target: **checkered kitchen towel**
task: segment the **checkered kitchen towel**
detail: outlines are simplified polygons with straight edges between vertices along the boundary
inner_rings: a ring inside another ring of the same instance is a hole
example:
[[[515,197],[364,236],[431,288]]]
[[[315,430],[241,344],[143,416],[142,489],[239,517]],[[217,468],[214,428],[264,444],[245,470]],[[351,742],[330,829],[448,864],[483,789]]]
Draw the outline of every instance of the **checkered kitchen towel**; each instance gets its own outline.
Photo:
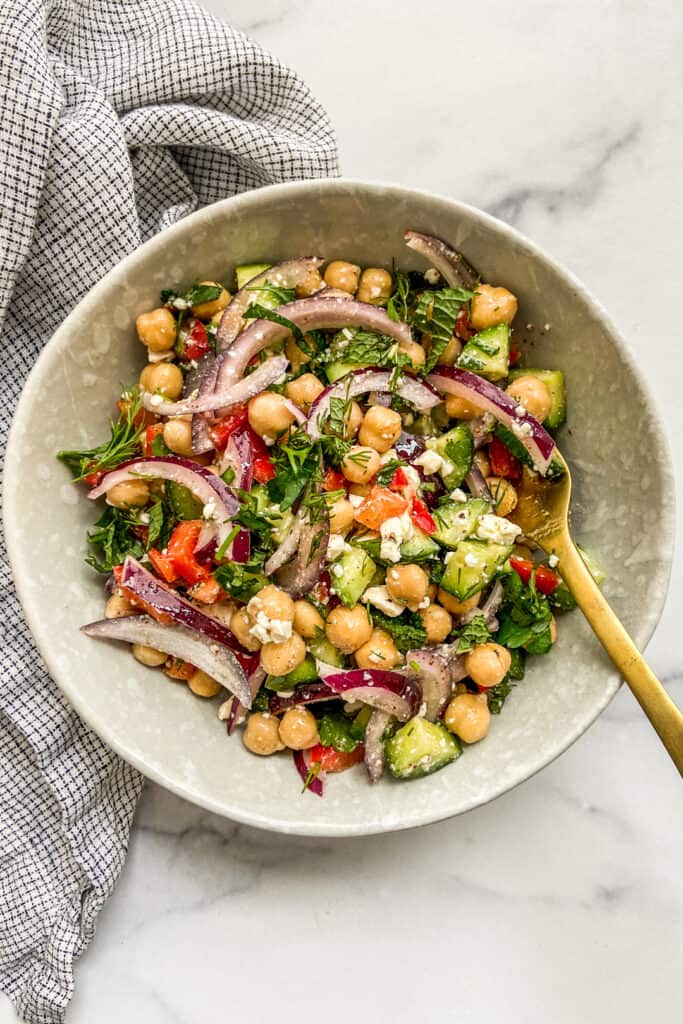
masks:
[[[335,141],[327,117],[298,77],[242,34],[222,24],[188,0],[0,0],[0,404],[0,441],[4,447],[9,421],[24,380],[44,342],[88,288],[141,241],[202,205],[263,184],[338,173]],[[14,594],[3,548],[0,579],[0,983],[27,1022],[61,1022],[73,988],[73,963],[91,938],[98,913],[113,887],[124,862],[131,823],[142,779],[91,734],[59,694],[33,647]]]

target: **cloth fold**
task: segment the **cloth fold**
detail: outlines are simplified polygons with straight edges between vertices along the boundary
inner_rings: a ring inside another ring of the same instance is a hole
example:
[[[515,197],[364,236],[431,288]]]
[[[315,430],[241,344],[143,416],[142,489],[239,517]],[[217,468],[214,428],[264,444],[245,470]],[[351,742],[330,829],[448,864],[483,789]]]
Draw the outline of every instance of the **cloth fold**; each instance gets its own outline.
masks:
[[[337,174],[336,144],[327,116],[300,79],[256,44],[188,0],[4,0],[0,8],[0,354],[4,369],[0,382],[0,454],[4,454],[10,419],[25,378],[44,343],[83,294],[110,268],[150,236],[203,204],[264,184]],[[114,886],[125,859],[130,826],[142,785],[141,777],[91,733],[65,701],[42,664],[23,621],[2,542],[0,552],[0,983],[28,1024],[60,1023],[73,990],[73,964],[92,936],[97,915]]]

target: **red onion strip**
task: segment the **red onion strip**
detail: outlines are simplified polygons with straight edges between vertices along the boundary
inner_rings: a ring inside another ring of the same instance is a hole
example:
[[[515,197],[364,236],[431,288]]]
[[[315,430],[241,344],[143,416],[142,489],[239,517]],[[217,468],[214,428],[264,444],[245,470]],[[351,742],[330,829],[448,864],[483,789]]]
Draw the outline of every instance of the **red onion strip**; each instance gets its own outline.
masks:
[[[312,764],[310,750],[293,750],[293,757],[294,765],[304,784],[305,788],[321,798],[323,796],[325,775],[320,769],[312,778],[310,774]]]
[[[356,670],[329,673],[323,676],[326,685],[349,701],[357,700],[389,713],[402,721],[406,721],[417,713],[421,699],[421,690],[417,681],[401,673],[379,669]],[[327,666],[319,666],[320,676]]]
[[[382,776],[385,765],[385,755],[382,737],[391,719],[390,714],[375,708],[371,714],[366,727],[364,742],[364,761],[368,776],[371,783],[377,782]]]
[[[142,400],[145,408],[161,416],[173,416],[192,415],[217,409],[227,409],[237,404],[246,402],[283,376],[289,364],[286,356],[278,355],[268,359],[260,366],[247,376],[222,387],[218,383],[215,391],[189,399],[182,399],[178,402],[158,401],[160,396],[144,392]]]
[[[407,246],[420,254],[436,268],[450,287],[462,287],[472,291],[478,283],[478,277],[476,273],[461,254],[454,250],[442,240],[437,237],[407,229],[404,234],[404,239]]]
[[[449,666],[446,658],[432,650],[424,648],[417,650],[409,651],[406,655],[406,662],[409,672],[420,684],[425,708],[424,714],[427,720],[433,722],[437,720],[443,708],[451,695],[451,682]]]

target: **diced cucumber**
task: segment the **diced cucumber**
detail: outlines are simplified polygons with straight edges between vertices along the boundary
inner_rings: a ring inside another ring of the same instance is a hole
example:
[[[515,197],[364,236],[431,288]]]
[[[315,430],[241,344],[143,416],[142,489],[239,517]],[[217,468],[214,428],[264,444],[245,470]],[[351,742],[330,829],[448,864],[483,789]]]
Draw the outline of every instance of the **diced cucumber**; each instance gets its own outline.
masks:
[[[197,500],[188,488],[173,481],[167,481],[165,489],[166,494],[169,499],[176,517],[180,520],[194,520],[202,518],[203,506],[201,502]]]
[[[532,368],[510,370],[509,378],[511,382],[523,376],[532,376],[541,380],[548,390],[551,400],[550,412],[543,422],[548,428],[553,429],[559,428],[566,421],[566,397],[564,376],[563,371]]]
[[[440,584],[444,590],[462,601],[481,591],[493,578],[498,570],[505,562],[514,549],[514,545],[506,545],[476,540],[462,540],[448,559]]]
[[[255,277],[270,268],[271,264],[259,264],[255,263],[236,266],[235,271],[238,289],[242,289]]]
[[[459,367],[476,373],[492,381],[497,381],[507,377],[509,368],[510,332],[509,324],[503,323],[482,330],[466,343],[457,361]]]
[[[325,372],[329,383],[332,384],[352,371],[371,365],[364,363],[348,363],[341,360],[336,360],[327,364],[325,368]]]
[[[304,661],[296,668],[289,673],[283,676],[278,676],[268,675],[264,684],[267,688],[276,692],[283,692],[292,690],[298,685],[314,681],[318,678],[318,674],[315,662],[315,657],[311,654],[306,654]]]
[[[256,511],[267,518],[271,524],[272,534],[277,544],[281,544],[289,533],[294,523],[294,514],[289,510],[282,512],[277,504],[270,501],[266,487],[262,485],[257,484],[252,487],[250,493],[256,502]]]
[[[443,478],[447,488],[451,489],[459,486],[471,468],[474,451],[474,444],[471,430],[465,423],[461,423],[436,439],[434,443],[429,445],[443,458],[448,459],[453,466],[453,470]]]
[[[423,561],[437,554],[439,550],[438,545],[427,535],[416,530],[414,536],[400,545],[399,550],[402,561],[418,562]],[[362,535],[354,539],[353,543],[359,546],[374,560],[384,564],[394,564],[380,558],[381,539],[371,534],[366,536]]]
[[[328,640],[324,632],[321,631],[308,641],[308,646],[310,651],[313,656],[326,664],[341,668],[346,664],[346,660],[339,650]]]
[[[503,442],[517,459],[525,465],[532,469],[534,468],[533,461],[529,453],[522,442],[509,430],[502,423],[497,423],[494,430],[495,435]],[[555,456],[553,456],[544,479],[552,480],[561,478],[565,472],[564,464]]]
[[[359,547],[352,546],[334,565],[331,570],[332,584],[335,591],[345,606],[350,608],[356,605],[363,593],[371,583],[375,573],[376,567],[375,563],[363,549]]]
[[[471,535],[475,530],[479,516],[491,512],[490,504],[484,499],[478,497],[464,502],[451,502],[442,505],[432,511],[432,516],[437,525],[437,530],[432,536],[444,546],[454,549],[458,547],[459,542]]]
[[[457,738],[441,724],[429,722],[425,718],[415,717],[402,726],[385,744],[387,764],[391,773],[395,778],[403,780],[420,778],[439,770],[456,759],[462,752],[462,748]]]

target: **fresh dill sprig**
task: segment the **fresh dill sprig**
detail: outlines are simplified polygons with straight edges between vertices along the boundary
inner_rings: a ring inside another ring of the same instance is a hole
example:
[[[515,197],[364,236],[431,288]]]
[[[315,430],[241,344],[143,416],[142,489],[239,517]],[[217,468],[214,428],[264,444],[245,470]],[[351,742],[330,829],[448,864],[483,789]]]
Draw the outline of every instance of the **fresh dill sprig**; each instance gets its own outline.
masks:
[[[123,409],[117,420],[110,418],[110,427],[111,435],[108,441],[92,449],[80,450],[64,450],[57,453],[57,458],[67,466],[76,480],[81,480],[94,473],[109,471],[138,454],[140,446],[140,439],[144,429],[144,422],[140,416],[141,402],[137,387],[123,393]]]

